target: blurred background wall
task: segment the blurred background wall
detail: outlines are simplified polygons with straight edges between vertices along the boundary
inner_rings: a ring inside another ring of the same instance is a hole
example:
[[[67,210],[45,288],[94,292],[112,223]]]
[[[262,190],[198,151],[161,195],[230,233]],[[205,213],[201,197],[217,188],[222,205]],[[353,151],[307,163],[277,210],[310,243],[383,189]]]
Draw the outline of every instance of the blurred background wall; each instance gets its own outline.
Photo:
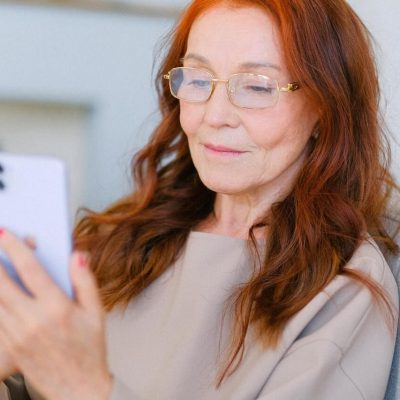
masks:
[[[13,152],[56,155],[66,160],[70,170],[71,202],[72,211],[83,205],[99,210],[132,188],[129,162],[134,152],[143,145],[158,119],[152,70],[155,46],[172,25],[179,12],[186,4],[187,0],[69,0],[28,1],[0,1],[0,149]],[[396,0],[385,0],[385,6],[375,0],[349,0],[373,34],[379,44],[377,49],[384,92],[383,110],[390,129],[400,143],[400,78],[398,72],[400,65],[400,31],[395,16],[400,14],[400,2]],[[400,147],[393,144],[393,171],[400,181]]]

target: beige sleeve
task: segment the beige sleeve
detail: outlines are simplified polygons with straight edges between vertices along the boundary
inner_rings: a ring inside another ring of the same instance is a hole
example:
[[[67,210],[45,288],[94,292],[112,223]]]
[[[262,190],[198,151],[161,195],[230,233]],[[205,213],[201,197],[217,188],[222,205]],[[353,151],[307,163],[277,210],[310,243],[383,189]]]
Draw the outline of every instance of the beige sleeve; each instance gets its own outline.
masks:
[[[313,399],[336,400],[380,400],[384,398],[394,351],[396,333],[390,328],[391,324],[388,318],[388,311],[371,299],[371,295],[368,289],[358,284],[359,290],[350,290],[354,285],[349,280],[349,285],[332,294],[331,299],[314,319],[314,325],[308,327],[292,345],[276,366],[257,399],[262,400],[308,400]],[[383,286],[395,307],[395,323],[397,327],[397,309],[398,303],[397,288],[391,275],[385,272]]]
[[[279,364],[260,395],[257,400],[308,400],[313,399],[336,400],[340,399],[347,400],[375,400],[384,398],[370,394],[366,396],[352,379],[341,365],[342,353],[340,349],[333,343],[321,340],[313,343],[309,343],[286,356]]]
[[[110,396],[109,400],[141,400],[132,390],[121,381],[117,378],[114,377],[112,392]],[[32,400],[45,400],[45,398],[40,395],[29,382],[30,381],[25,381],[28,392]],[[1,396],[0,400],[4,399]],[[4,400],[9,400],[6,397]]]
[[[113,387],[112,391],[111,396],[108,400],[144,400],[140,398],[139,398],[137,394],[134,393],[132,389],[125,385],[122,381],[117,378],[114,377]]]

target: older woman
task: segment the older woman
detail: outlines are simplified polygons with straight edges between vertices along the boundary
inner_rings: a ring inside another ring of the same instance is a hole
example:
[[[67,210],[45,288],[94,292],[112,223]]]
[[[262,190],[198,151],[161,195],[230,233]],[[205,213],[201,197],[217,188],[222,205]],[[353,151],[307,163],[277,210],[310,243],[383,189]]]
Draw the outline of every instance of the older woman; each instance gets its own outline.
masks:
[[[1,271],[0,320],[3,367],[0,377],[19,369],[24,374],[32,397],[55,400],[228,399],[236,400],[383,399],[395,343],[398,302],[396,283],[375,242],[381,239],[392,252],[397,249],[381,223],[393,181],[381,159],[381,131],[378,121],[378,83],[366,29],[344,0],[258,0],[226,1],[194,0],[183,14],[171,37],[171,44],[157,78],[162,119],[146,147],[136,157],[134,165],[137,191],[101,214],[89,213],[75,230],[77,252],[72,257],[71,272],[77,295],[75,303],[66,299],[43,272],[29,248],[9,232],[1,230],[0,245],[9,255],[34,296],[29,299]],[[99,289],[95,285],[90,270],[94,272]]]

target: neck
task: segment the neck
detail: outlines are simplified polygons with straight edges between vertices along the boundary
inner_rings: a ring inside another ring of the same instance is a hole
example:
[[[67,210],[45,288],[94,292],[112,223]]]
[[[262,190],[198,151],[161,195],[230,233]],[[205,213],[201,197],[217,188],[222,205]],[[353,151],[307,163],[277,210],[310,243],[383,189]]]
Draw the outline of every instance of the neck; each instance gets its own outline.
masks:
[[[267,215],[273,204],[285,198],[292,188],[296,177],[301,167],[304,158],[302,157],[281,175],[269,182],[252,190],[241,193],[229,194],[217,193],[214,205],[214,212],[197,227],[198,230],[211,233],[248,239],[249,233],[249,229]],[[255,239],[265,239],[267,232],[267,227],[254,228]]]
[[[250,196],[245,195],[241,196],[235,195],[217,194],[214,206],[214,212],[200,225],[199,230],[212,233],[220,234],[220,235],[237,237],[247,239],[249,230],[259,218],[263,216],[270,207],[271,204],[264,198],[258,200]],[[264,229],[257,228],[254,232],[257,238],[262,238],[266,235]]]

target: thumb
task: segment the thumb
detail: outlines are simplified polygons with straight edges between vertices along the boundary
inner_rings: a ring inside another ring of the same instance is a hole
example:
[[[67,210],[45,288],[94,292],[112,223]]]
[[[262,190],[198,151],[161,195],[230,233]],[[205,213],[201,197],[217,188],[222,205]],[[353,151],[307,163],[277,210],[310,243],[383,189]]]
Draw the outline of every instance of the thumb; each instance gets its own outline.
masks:
[[[71,277],[77,303],[89,311],[95,311],[100,313],[102,310],[102,306],[96,281],[94,276],[89,267],[89,257],[87,253],[77,251],[73,253],[71,261]]]

